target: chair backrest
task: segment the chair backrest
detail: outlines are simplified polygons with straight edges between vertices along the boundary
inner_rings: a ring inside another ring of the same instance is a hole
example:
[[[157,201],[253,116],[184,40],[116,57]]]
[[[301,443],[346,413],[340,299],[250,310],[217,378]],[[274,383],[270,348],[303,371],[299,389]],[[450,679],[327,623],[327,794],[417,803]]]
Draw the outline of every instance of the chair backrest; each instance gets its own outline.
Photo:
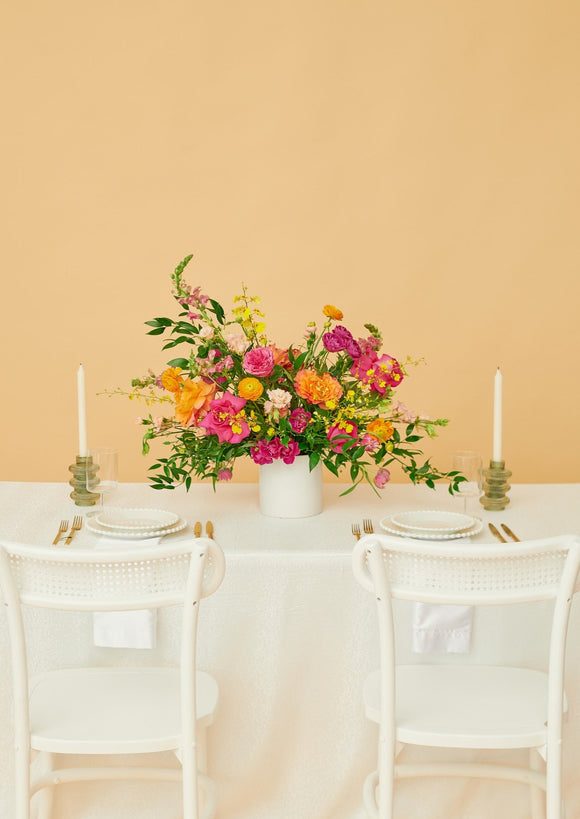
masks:
[[[558,744],[562,726],[564,667],[569,616],[572,599],[577,588],[580,563],[580,538],[570,535],[509,544],[476,546],[471,544],[420,542],[374,534],[363,537],[358,541],[353,554],[353,571],[360,584],[375,595],[377,605],[382,686],[381,711],[382,721],[394,720],[395,686],[395,640],[391,600],[395,598],[432,603],[486,606],[554,600],[548,671],[548,744]]]
[[[480,545],[405,540],[376,534],[362,537],[353,552],[353,570],[360,584],[369,591],[378,592],[384,582],[389,597],[432,603],[484,605],[496,605],[556,599],[561,588],[570,577],[573,585],[577,573],[580,550],[580,538],[572,536],[561,536],[503,545]],[[379,568],[384,562],[384,572]]]
[[[224,558],[222,550],[215,541],[207,538],[198,538],[170,545],[161,545],[120,549],[54,549],[12,542],[0,541],[0,592],[15,584],[20,602],[25,605],[73,611],[108,611],[155,608],[183,603],[187,594],[200,598],[210,595],[219,587],[224,574]]]

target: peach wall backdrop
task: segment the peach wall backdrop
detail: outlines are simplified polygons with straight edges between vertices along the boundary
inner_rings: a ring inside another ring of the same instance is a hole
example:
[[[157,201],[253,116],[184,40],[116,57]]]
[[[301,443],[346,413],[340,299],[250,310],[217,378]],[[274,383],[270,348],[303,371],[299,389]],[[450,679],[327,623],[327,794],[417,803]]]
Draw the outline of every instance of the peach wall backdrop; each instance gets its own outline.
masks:
[[[76,370],[82,360],[87,376],[89,445],[118,445],[123,480],[144,480],[151,461],[140,456],[139,407],[123,399],[97,396],[165,363],[174,353],[161,354],[159,340],[145,335],[144,321],[172,310],[169,275],[177,262],[192,251],[189,279],[229,306],[242,281],[262,296],[270,334],[282,345],[298,338],[308,320],[318,320],[323,303],[336,303],[355,334],[369,321],[383,328],[388,353],[428,359],[401,388],[399,397],[419,411],[452,419],[449,427],[428,450],[445,469],[452,450],[467,447],[491,455],[493,375],[499,363],[504,373],[504,453],[515,482],[579,482],[578,271],[580,5],[569,0],[522,0],[385,2],[381,0],[261,0],[80,3],[76,0],[0,0],[0,65],[2,80],[1,164],[2,376],[0,480],[64,480],[77,451]],[[236,470],[238,479],[256,479],[254,465]]]

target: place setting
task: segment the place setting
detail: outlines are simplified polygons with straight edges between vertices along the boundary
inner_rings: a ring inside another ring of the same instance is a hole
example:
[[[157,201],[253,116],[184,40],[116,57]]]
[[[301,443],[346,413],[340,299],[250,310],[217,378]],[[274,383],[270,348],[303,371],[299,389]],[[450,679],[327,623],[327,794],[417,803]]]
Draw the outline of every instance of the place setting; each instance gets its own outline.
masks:
[[[86,528],[95,534],[109,538],[132,540],[141,540],[160,537],[179,532],[186,528],[187,522],[177,514],[160,509],[109,507],[97,512],[86,518]]]

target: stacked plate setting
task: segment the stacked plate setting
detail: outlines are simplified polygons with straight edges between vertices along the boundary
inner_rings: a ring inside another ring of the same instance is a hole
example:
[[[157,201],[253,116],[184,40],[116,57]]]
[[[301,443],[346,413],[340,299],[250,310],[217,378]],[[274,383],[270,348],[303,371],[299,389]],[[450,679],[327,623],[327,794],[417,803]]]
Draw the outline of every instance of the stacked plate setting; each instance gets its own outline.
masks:
[[[480,518],[458,513],[436,510],[421,510],[402,512],[387,516],[380,521],[381,527],[389,533],[412,539],[433,540],[449,540],[470,537],[479,533],[484,525]]]
[[[86,519],[86,525],[89,530],[100,535],[120,539],[130,539],[139,540],[158,537],[182,531],[188,523],[177,514],[159,509],[137,508],[122,508],[116,507],[102,510],[93,516]]]

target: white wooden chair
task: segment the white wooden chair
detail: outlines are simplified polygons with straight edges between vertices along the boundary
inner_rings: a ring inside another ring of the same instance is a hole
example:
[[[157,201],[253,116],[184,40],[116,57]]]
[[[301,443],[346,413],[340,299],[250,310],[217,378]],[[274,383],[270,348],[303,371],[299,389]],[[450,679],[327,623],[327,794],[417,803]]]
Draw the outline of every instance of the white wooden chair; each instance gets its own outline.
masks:
[[[211,819],[216,806],[213,784],[201,770],[205,764],[205,732],[213,717],[218,698],[217,682],[208,674],[196,670],[196,642],[199,602],[218,588],[225,572],[223,550],[212,540],[201,538],[177,544],[103,551],[60,549],[0,542],[0,595],[6,605],[12,667],[15,745],[15,819],[30,819],[31,797],[39,791],[39,818],[50,819],[54,785],[87,780],[128,779],[181,781],[184,819]],[[72,611],[102,611],[135,610],[176,605],[183,606],[180,667],[102,667],[53,670],[29,679],[21,605]],[[144,754],[172,750],[182,764],[176,767],[154,767],[140,766],[94,766],[82,768],[55,768],[56,754],[88,755]],[[38,754],[41,774],[31,778],[31,759]]]
[[[366,780],[362,797],[368,816],[374,819],[392,819],[394,779],[426,776],[458,776],[511,780],[530,784],[533,818],[561,819],[563,813],[561,786],[563,716],[567,708],[564,690],[564,665],[569,614],[580,565],[580,538],[567,536],[503,545],[469,545],[426,543],[370,534],[358,542],[353,555],[353,572],[362,586],[376,596],[379,628],[380,669],[369,676],[364,685],[363,698],[367,717],[379,724],[378,767]],[[396,665],[392,599],[479,606],[504,605],[554,600],[554,607],[547,672],[524,668],[476,665],[468,663],[448,665]],[[529,767],[477,763],[437,763],[397,764],[397,757],[405,744],[460,749],[529,749]]]

